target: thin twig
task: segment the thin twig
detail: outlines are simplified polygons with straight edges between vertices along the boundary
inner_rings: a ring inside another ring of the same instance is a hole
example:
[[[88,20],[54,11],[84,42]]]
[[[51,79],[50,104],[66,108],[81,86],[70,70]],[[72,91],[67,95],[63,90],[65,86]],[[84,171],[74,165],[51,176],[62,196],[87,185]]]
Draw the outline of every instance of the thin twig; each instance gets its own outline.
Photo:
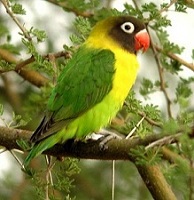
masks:
[[[177,138],[181,136],[182,134],[183,133],[178,133],[176,134],[164,137],[158,140],[151,143],[147,146],[145,148],[146,150],[150,148],[152,148],[156,146],[162,146],[166,144],[169,144],[175,141],[176,139]]]
[[[193,200],[194,198],[194,162],[191,158],[190,160],[190,168],[189,183],[189,200]]]
[[[157,122],[148,117],[147,117],[145,113],[141,111],[137,111],[138,115],[141,115],[139,116],[144,117],[145,120],[150,124],[154,126],[160,127],[161,128],[162,127],[162,123]],[[126,100],[124,104],[129,108],[130,108],[129,103],[128,105],[128,101],[127,103]]]
[[[194,64],[190,63],[189,63],[178,56],[170,52],[164,52],[165,55],[166,55],[170,58],[178,62],[191,70],[194,71]],[[161,53],[162,51],[163,53],[163,51],[164,50],[156,45],[154,45],[154,47],[157,51]]]
[[[160,88],[164,95],[167,103],[167,109],[168,115],[171,119],[172,117],[171,106],[171,102],[172,103],[170,98],[166,90],[166,88],[164,78],[164,73],[163,68],[160,61],[159,56],[157,53],[157,50],[156,50],[154,45],[152,39],[150,41],[150,45],[152,50],[155,57],[155,59],[157,66],[159,75],[160,83]]]
[[[18,158],[14,152],[14,151],[11,150],[9,151],[14,158],[21,167],[23,167],[23,165],[19,158]]]
[[[71,56],[70,52],[64,51],[59,51],[61,52],[51,53],[41,56],[45,59],[47,59],[52,55],[54,58],[55,56],[55,59],[62,57],[66,58],[67,59],[71,57]],[[15,71],[19,71],[20,70],[27,65],[34,62],[35,60],[35,59],[32,55],[31,57],[25,60],[18,63],[15,68]]]
[[[156,126],[160,128],[162,127],[162,123],[157,122],[146,116],[146,114],[144,112],[138,111],[138,114],[146,119],[144,120],[146,121],[150,124],[154,126]]]
[[[145,118],[145,116],[143,116],[140,120],[130,132],[126,137],[125,139],[129,139],[137,129],[143,121]]]
[[[115,198],[115,166],[116,162],[114,159],[112,162],[112,200],[116,199]]]
[[[49,197],[49,185],[53,186],[53,180],[51,171],[55,164],[55,161],[53,164],[51,161],[52,157],[51,156],[47,156],[47,154],[45,157],[47,165],[46,179],[45,194],[45,199],[47,200],[51,199]]]
[[[67,4],[67,2],[63,1],[50,0],[46,0],[46,1],[58,6],[59,6],[67,11],[72,12],[77,16],[89,17],[94,16],[92,15],[94,14],[89,11],[80,11],[74,8],[69,7]]]
[[[177,0],[171,0],[169,4],[165,7],[160,10],[159,12],[161,13],[165,11],[168,11],[171,6],[177,2]]]
[[[26,80],[38,87],[44,86],[44,85],[48,83],[48,79],[39,73],[35,71],[26,69],[25,68],[28,64],[32,63],[36,60],[35,59],[33,56],[27,59],[20,62],[8,51],[6,50],[0,49],[0,56],[1,58],[9,63],[16,63],[16,67],[14,69],[8,70],[0,70],[0,73],[4,73],[10,71],[14,71],[16,72]],[[65,57],[63,58],[67,59],[71,57],[71,53],[67,51],[62,51],[54,53],[41,56],[45,59],[49,59],[49,55],[53,55],[56,58]]]
[[[25,38],[27,38],[30,42],[32,39],[29,33],[26,28],[22,25],[13,13],[11,9],[10,8],[9,4],[7,0],[0,0],[4,6],[6,10],[6,11],[13,20],[15,22],[22,32]]]
[[[139,10],[139,8],[137,4],[136,0],[132,0],[133,3],[135,8],[138,10]]]

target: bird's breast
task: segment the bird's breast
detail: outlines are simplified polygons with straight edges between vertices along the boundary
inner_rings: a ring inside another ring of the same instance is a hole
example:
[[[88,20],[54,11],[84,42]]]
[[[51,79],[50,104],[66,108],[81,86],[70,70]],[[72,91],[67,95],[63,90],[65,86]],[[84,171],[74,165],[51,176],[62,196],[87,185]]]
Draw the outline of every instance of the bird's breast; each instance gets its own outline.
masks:
[[[137,74],[137,73],[139,66],[137,60],[136,55],[130,53],[126,51],[121,49],[122,50],[115,50],[114,52],[116,61],[115,64],[115,74],[113,80],[113,87],[111,93],[111,94],[116,100],[121,102],[121,104],[123,103],[135,81]]]

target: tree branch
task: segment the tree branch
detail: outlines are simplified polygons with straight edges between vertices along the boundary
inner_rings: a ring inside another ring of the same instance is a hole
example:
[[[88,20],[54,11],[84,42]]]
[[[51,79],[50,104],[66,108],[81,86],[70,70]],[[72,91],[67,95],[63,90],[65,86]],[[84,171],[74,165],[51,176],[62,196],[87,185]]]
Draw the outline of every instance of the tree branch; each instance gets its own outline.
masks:
[[[81,158],[88,159],[114,160],[129,160],[134,161],[134,157],[131,155],[129,155],[130,150],[137,147],[141,145],[146,146],[162,138],[170,135],[158,134],[152,134],[142,139],[136,137],[128,139],[114,139],[108,142],[107,146],[108,147],[102,150],[100,146],[100,140],[96,140],[78,141],[70,140],[63,144],[58,144],[53,147],[45,152],[43,153],[57,157],[61,157],[64,156]],[[16,149],[23,150],[18,145],[16,141],[19,140],[24,140],[29,141],[32,132],[27,130],[15,129],[4,127],[0,127],[0,145],[5,147],[10,150],[11,149]],[[174,135],[174,141],[181,135]],[[172,135],[171,138],[171,142],[173,142],[172,139]]]
[[[152,195],[153,198],[159,200],[175,200],[177,199],[172,191],[170,187],[166,181],[159,167],[160,166],[154,165],[155,166],[145,165],[136,165],[137,168],[144,182]]]
[[[8,70],[9,71],[14,71],[20,75],[20,76],[34,85],[38,87],[44,86],[48,81],[48,79],[40,74],[41,73],[35,72],[37,71],[29,70],[24,68],[23,69],[24,65],[23,63],[25,62],[26,66],[28,64],[30,64],[26,62],[30,60],[28,58],[26,61],[19,62],[18,61],[9,51],[2,49],[0,49],[0,58],[6,61],[6,62],[16,64],[16,65],[16,69]],[[8,71],[0,70],[0,73],[4,73]],[[23,64],[22,67],[19,65]],[[17,64],[15,63],[19,63]]]
[[[39,73],[35,71],[31,70],[25,68],[28,64],[33,63],[35,60],[33,56],[27,59],[20,62],[18,62],[16,58],[8,51],[3,49],[0,49],[0,58],[1,58],[9,63],[13,63],[17,65],[16,66],[15,69],[12,69],[16,72],[22,77],[34,85],[38,87],[39,87],[43,86],[48,83],[48,79]],[[71,57],[70,53],[66,51],[62,51],[54,53],[43,55],[44,60],[45,59],[48,59],[50,55],[54,56],[55,58],[59,58],[63,57],[66,59]],[[1,73],[7,72],[7,71],[0,70],[0,74]]]
[[[95,140],[90,140],[86,142],[69,140],[63,145],[58,144],[53,147],[45,152],[43,153],[57,157],[61,157],[63,156],[68,157],[72,157],[88,159],[113,160],[129,160],[133,162],[136,166],[141,176],[148,188],[152,195],[154,199],[161,200],[165,200],[167,199],[172,200],[176,199],[168,184],[165,179],[158,166],[139,165],[135,162],[138,156],[130,154],[130,150],[141,145],[146,146],[164,137],[164,135],[157,134],[153,134],[148,136],[143,139],[135,137],[127,140],[125,139],[114,139],[108,142],[107,146],[108,147],[102,150],[99,145],[101,141],[100,140],[94,141]],[[5,147],[8,149],[13,149],[13,148],[17,149],[22,150],[15,141],[19,140],[29,140],[30,136],[31,136],[32,132],[24,130],[15,129],[4,127],[0,127],[0,145]]]

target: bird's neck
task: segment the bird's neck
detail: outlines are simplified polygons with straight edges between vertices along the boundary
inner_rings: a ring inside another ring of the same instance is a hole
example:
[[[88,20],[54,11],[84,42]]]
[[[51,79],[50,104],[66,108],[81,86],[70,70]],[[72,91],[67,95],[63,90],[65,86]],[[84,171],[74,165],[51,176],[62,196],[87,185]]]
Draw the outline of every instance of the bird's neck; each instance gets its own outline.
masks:
[[[119,46],[111,37],[107,36],[108,35],[100,32],[95,32],[93,33],[92,33],[86,41],[85,43],[90,47],[92,48],[99,49],[107,49],[112,51],[113,53],[116,50],[121,50],[120,44]]]

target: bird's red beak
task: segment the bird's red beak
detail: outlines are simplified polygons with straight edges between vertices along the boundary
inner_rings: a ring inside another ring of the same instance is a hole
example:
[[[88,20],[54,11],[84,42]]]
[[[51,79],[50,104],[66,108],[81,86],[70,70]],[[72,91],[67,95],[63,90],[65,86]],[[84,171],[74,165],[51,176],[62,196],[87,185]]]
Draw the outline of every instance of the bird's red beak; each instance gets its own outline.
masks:
[[[137,51],[141,49],[143,50],[144,53],[149,47],[150,43],[150,38],[148,32],[147,33],[146,29],[144,29],[140,31],[135,35],[135,50]]]

